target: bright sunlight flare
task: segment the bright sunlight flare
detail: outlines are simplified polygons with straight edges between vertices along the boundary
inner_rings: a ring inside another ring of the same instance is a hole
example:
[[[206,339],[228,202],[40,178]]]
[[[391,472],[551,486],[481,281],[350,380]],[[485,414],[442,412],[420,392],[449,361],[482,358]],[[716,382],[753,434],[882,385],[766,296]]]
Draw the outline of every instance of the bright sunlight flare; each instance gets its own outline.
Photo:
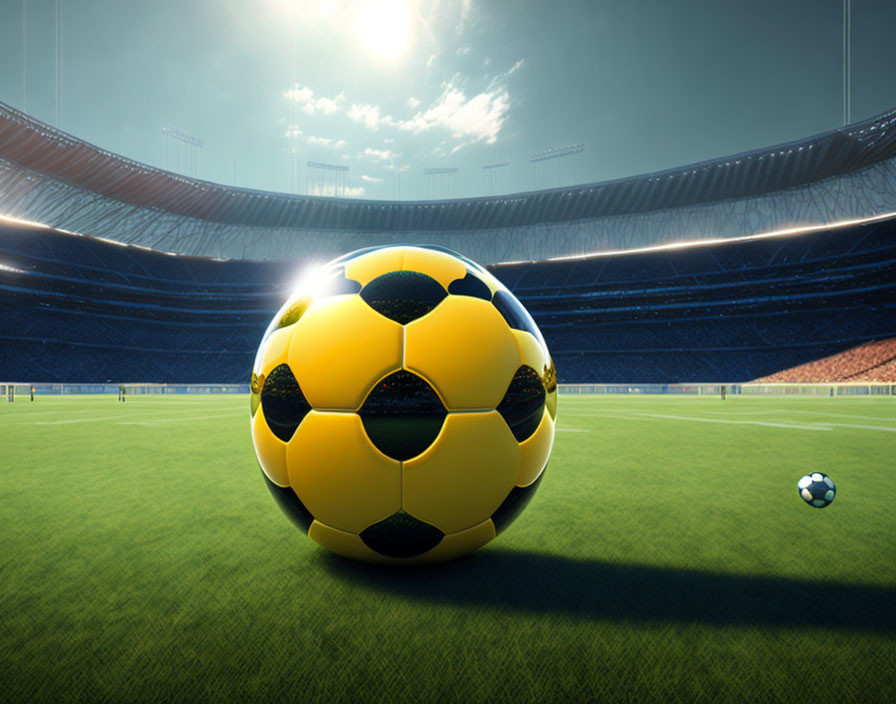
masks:
[[[358,5],[354,20],[354,28],[362,42],[375,54],[385,59],[392,60],[399,58],[404,52],[409,42],[409,26],[408,9],[405,0],[368,0]]]

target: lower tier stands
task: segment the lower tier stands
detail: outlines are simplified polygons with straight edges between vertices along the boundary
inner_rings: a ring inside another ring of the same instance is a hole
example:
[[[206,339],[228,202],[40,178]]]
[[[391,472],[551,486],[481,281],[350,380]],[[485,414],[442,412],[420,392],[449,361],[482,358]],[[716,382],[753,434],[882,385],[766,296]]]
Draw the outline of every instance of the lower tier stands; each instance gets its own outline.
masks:
[[[627,254],[490,267],[530,310],[549,344],[561,382],[633,383],[744,382],[831,355],[872,340],[896,337],[896,219],[806,234],[765,238]],[[2,223],[0,227],[0,381],[85,383],[95,382],[245,383],[262,333],[283,300],[300,264],[216,260],[176,256],[28,226]]]
[[[896,382],[896,338],[866,343],[841,353],[778,372],[769,376],[755,380],[763,383],[815,383],[838,382],[848,383],[855,382],[892,383]]]

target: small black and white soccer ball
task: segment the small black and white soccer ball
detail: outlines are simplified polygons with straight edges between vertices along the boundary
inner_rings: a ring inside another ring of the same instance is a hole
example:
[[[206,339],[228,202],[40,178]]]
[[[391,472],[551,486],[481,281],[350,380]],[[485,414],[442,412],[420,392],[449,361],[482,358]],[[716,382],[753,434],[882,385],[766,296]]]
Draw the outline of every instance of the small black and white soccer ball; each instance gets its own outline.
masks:
[[[798,490],[801,498],[808,504],[816,508],[824,508],[832,503],[836,494],[836,488],[834,483],[828,475],[820,472],[815,472],[802,476],[798,482]]]

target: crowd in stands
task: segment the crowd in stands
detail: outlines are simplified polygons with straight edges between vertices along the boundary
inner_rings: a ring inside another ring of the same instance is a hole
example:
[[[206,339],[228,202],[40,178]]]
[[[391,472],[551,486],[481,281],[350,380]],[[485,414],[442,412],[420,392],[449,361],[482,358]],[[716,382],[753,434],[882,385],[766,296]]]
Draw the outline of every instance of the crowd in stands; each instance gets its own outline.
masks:
[[[896,219],[814,233],[636,253],[490,267],[532,313],[553,352],[560,382],[632,383],[741,382],[763,377],[876,340],[896,338]],[[246,382],[260,336],[283,300],[299,266],[295,263],[228,261],[176,256],[21,225],[1,224],[0,233],[0,378],[15,381],[217,383]],[[855,373],[870,373],[871,364]]]
[[[198,383],[245,382],[261,335],[285,296],[284,287],[295,273],[296,264],[225,261],[168,255],[140,248],[5,223],[0,228],[0,275],[0,376],[7,380],[70,382],[175,382]]]
[[[838,354],[827,357],[775,373],[756,380],[765,383],[813,383],[836,382],[863,382],[896,383],[896,337],[867,343]]]
[[[774,237],[639,253],[497,266],[494,271],[533,314],[552,350],[561,382],[635,383],[726,382],[747,381],[843,351],[870,340],[896,336],[896,220],[885,221],[792,236]]]

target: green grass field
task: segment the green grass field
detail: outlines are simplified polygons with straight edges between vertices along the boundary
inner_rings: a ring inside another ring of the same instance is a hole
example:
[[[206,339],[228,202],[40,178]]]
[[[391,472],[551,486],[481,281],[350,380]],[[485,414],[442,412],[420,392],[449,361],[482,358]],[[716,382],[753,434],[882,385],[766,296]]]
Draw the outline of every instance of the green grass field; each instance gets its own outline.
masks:
[[[896,406],[894,398],[845,399],[617,397],[561,397],[558,437],[545,479],[531,505],[508,531],[475,555],[431,568],[387,569],[357,564],[329,555],[293,527],[275,505],[259,474],[249,437],[248,400],[243,397],[129,397],[126,405],[108,397],[51,398],[0,404],[2,580],[0,587],[0,697],[3,701],[104,702],[290,701],[295,702],[883,702],[896,700]],[[797,495],[796,480],[811,469],[826,472],[838,483],[838,499],[825,510],[810,509]]]

